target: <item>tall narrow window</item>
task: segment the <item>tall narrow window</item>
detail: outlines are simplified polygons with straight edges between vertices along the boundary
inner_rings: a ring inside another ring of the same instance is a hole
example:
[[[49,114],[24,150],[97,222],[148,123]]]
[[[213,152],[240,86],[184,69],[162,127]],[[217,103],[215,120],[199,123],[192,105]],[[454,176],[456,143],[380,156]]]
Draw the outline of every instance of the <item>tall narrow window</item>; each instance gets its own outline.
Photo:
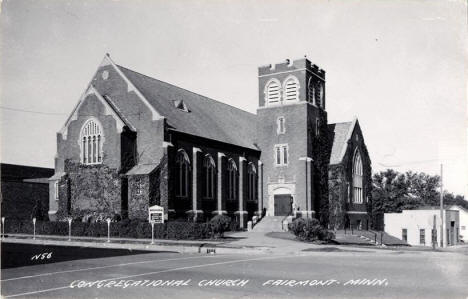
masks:
[[[308,101],[315,105],[315,90],[313,78],[312,77],[309,79],[308,86]]]
[[[210,155],[206,155],[203,162],[203,171],[204,183],[203,194],[204,198],[211,199],[215,198],[214,197],[215,171],[215,164],[213,159]]]
[[[322,81],[318,86],[318,89],[316,93],[315,94],[316,105],[325,109],[324,104],[324,85]]]
[[[82,163],[87,165],[94,164],[98,164],[102,162],[102,145],[103,135],[101,127],[97,120],[91,119],[86,122],[81,131],[81,138],[80,136],[81,144],[81,159]]]
[[[282,116],[277,119],[277,134],[284,134],[286,130],[285,125],[285,118]]]
[[[276,79],[272,79],[266,84],[264,94],[265,92],[265,99],[266,105],[271,104],[278,104],[281,100],[281,87],[280,82]]]
[[[287,166],[288,164],[288,145],[286,144],[277,144],[279,145],[275,145],[275,162],[276,166]]]
[[[353,166],[352,170],[353,178],[353,202],[361,204],[363,201],[364,194],[363,193],[363,183],[362,185],[363,177],[362,160],[360,155],[359,150],[356,150],[353,160]]]
[[[321,127],[320,119],[318,118],[316,118],[316,136],[319,136],[320,134],[320,125]]]
[[[249,163],[248,170],[248,200],[249,200],[253,201],[257,199],[256,196],[257,176],[256,169],[253,163]]]
[[[228,181],[227,182],[228,200],[233,200],[237,199],[237,167],[234,161],[235,160],[230,159],[228,162],[227,171],[227,177]]]
[[[289,101],[297,101],[299,98],[299,82],[297,78],[293,76],[289,76],[285,81],[283,85],[283,88],[284,100],[288,102]]]
[[[176,158],[176,196],[181,197],[187,197],[189,189],[189,168],[190,162],[188,157],[185,151],[181,149],[178,152]]]

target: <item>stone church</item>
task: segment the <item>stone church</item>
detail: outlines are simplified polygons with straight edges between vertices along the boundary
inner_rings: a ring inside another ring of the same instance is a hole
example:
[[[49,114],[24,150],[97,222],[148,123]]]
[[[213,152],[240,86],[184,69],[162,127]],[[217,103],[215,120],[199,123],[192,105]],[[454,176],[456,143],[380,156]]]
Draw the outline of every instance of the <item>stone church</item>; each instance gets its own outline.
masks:
[[[371,164],[358,121],[328,124],[326,108],[325,72],[305,58],[258,67],[258,113],[253,114],[139,73],[116,64],[107,53],[80,99],[57,135],[57,152],[55,158],[55,173],[49,180],[49,218],[54,221],[66,218],[114,217],[118,219],[148,219],[148,207],[156,205],[163,207],[165,220],[207,221],[215,215],[224,214],[236,219],[242,228],[253,216],[314,217],[331,228],[349,226],[366,228],[369,224],[368,209],[371,199]]]

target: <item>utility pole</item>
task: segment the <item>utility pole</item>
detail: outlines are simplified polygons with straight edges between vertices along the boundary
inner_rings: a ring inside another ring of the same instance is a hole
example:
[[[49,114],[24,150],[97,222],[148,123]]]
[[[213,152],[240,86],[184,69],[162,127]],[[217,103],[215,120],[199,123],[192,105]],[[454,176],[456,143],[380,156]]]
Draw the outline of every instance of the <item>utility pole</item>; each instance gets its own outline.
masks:
[[[441,220],[440,229],[440,246],[441,248],[444,247],[444,242],[443,238],[444,234],[444,226],[443,207],[443,164],[441,164],[440,167],[440,216]]]

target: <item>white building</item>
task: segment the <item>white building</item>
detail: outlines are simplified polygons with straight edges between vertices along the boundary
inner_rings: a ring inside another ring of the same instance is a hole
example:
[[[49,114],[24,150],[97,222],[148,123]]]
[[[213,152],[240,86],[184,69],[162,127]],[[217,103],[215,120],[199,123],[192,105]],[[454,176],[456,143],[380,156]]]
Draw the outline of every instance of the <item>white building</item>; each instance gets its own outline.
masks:
[[[454,205],[449,207],[450,210],[455,210],[459,211],[459,213],[460,233],[459,231],[460,239],[463,240],[466,244],[468,241],[468,210],[463,207],[456,205]]]
[[[410,245],[423,246],[432,246],[432,237],[434,226],[437,240],[437,246],[440,246],[440,237],[441,239],[440,228],[441,224],[440,209],[433,207],[428,207],[415,210],[404,210],[400,213],[384,213],[384,220],[385,232],[389,234],[405,241]],[[459,217],[459,212],[456,210],[443,209],[443,216],[444,221],[443,230],[443,247],[457,244],[459,241],[459,230],[460,226]]]

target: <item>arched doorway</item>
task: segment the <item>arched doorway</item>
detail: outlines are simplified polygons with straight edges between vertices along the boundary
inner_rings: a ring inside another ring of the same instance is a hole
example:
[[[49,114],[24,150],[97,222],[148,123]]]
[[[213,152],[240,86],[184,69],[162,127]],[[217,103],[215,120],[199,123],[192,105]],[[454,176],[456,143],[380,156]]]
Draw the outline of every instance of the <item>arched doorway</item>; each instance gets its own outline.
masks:
[[[293,210],[293,199],[291,193],[291,191],[287,188],[282,187],[274,190],[274,216],[288,216],[292,214]]]

